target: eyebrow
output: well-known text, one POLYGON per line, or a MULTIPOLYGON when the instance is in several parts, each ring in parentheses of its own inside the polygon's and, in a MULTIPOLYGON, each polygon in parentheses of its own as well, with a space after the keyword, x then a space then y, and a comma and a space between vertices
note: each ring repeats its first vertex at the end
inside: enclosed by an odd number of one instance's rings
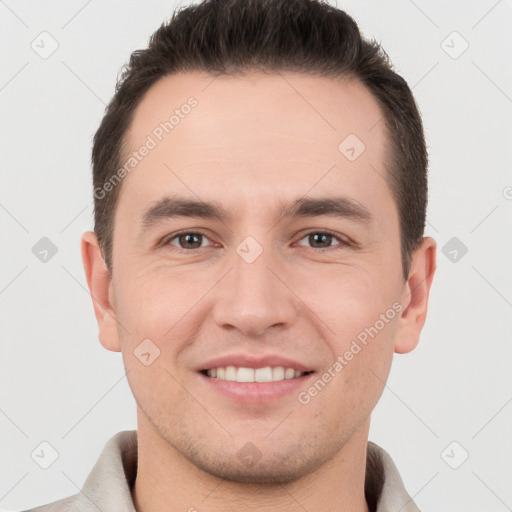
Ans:
MULTIPOLYGON (((296 218, 327 216, 337 218, 346 218, 367 224, 374 220, 371 212, 356 200, 343 196, 313 198, 307 197, 300 198, 289 204, 282 205, 280 212, 280 218, 296 218)), ((142 229, 148 229, 167 219, 182 217, 191 218, 214 219, 224 222, 229 222, 233 217, 217 202, 203 202, 175 196, 161 198, 143 214, 140 224, 142 229)))

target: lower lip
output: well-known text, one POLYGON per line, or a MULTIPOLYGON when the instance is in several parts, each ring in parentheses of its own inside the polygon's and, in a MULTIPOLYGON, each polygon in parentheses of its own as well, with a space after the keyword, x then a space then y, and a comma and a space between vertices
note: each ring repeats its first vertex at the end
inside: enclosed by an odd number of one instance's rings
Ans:
POLYGON ((212 389, 241 403, 264 403, 284 396, 297 391, 299 388, 303 387, 310 378, 314 376, 314 371, 313 373, 290 379, 279 381, 245 383, 241 382, 222 380, 215 378, 209 377, 201 373, 199 375, 212 389))

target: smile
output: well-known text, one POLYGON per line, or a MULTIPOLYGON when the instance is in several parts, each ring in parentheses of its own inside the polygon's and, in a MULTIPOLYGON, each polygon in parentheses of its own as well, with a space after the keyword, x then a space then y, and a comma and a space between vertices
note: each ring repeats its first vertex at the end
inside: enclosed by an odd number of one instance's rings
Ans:
POLYGON ((274 366, 276 367, 267 366, 259 368, 237 367, 231 365, 229 366, 215 368, 201 371, 204 375, 221 380, 248 383, 257 382, 255 383, 273 382, 297 378, 313 372, 304 372, 296 370, 293 368, 286 368, 282 366, 274 366))

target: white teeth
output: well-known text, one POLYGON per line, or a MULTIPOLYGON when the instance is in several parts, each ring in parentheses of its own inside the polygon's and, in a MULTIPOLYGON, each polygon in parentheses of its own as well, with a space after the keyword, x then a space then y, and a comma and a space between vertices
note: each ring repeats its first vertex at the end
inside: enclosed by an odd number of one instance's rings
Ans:
POLYGON ((283 380, 285 375, 285 371, 283 367, 274 367, 272 371, 272 380, 275 381, 283 380))
POLYGON ((268 367, 259 368, 255 370, 254 380, 257 382, 268 382, 272 381, 272 371, 271 367, 266 366, 268 367))
POLYGON ((285 368, 281 366, 275 367, 271 367, 269 366, 255 369, 251 368, 243 367, 228 366, 224 367, 214 368, 207 371, 207 376, 223 380, 242 382, 262 382, 279 381, 287 379, 290 379, 302 376, 305 373, 291 368, 285 368))
POLYGON ((239 382, 254 382, 254 376, 255 372, 254 369, 250 368, 238 368, 237 375, 237 379, 235 379, 239 382))
POLYGON ((225 380, 232 381, 236 381, 237 379, 237 371, 236 367, 232 366, 228 366, 226 367, 225 376, 225 380))
POLYGON ((295 370, 293 368, 289 368, 287 369, 286 370, 284 376, 285 379, 289 379, 294 378, 295 374, 295 370))

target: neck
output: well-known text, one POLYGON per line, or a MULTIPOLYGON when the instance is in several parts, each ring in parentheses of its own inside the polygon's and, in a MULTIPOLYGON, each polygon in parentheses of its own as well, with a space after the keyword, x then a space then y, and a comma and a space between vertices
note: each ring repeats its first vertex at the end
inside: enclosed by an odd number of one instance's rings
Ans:
POLYGON ((138 411, 138 460, 136 481, 132 489, 132 496, 137 512, 223 512, 228 509, 264 512, 295 512, 300 509, 311 512, 333 510, 356 512, 370 512, 364 494, 367 443, 369 428, 369 418, 333 458, 310 474, 286 484, 243 483, 224 480, 199 469, 159 435, 143 414, 138 411))

